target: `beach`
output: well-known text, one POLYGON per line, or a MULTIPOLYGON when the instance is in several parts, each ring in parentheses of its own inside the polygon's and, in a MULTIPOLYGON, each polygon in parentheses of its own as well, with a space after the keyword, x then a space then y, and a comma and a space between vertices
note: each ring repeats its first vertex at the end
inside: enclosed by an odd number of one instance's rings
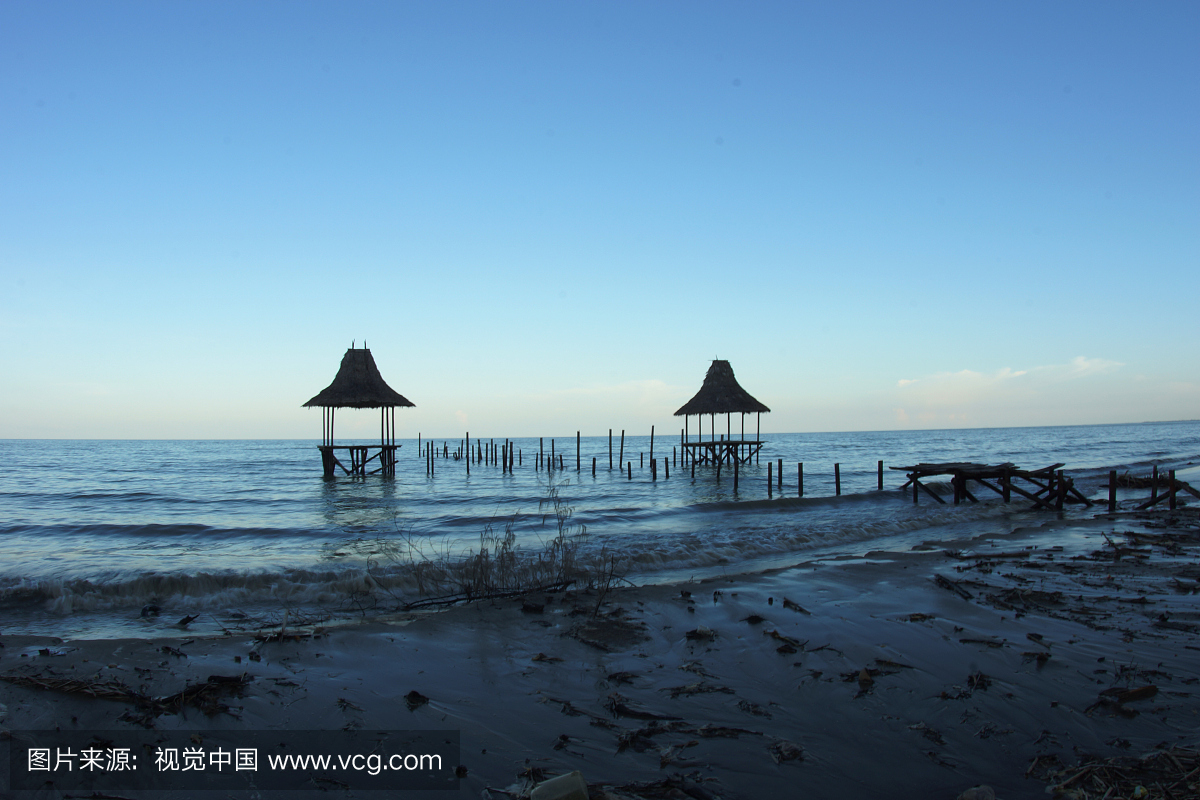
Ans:
MULTIPOLYGON (((563 590, 335 626, 295 624, 183 638, 66 641, 0 632, 0 727, 12 747, 31 731, 85 731, 186 733, 212 742, 240 731, 458 731, 457 788, 430 797, 524 797, 539 781, 578 769, 594 797, 663 798, 839 797, 952 798, 983 784, 1001 798, 1041 797, 1057 783, 1065 796, 1103 797, 1090 783, 1113 771, 1076 775, 1091 759, 1134 758, 1174 747, 1177 764, 1200 743, 1200 566, 1200 515, 1187 506, 1178 510, 1057 519, 967 540, 926 542, 911 549, 815 560, 781 571, 639 587, 615 586, 605 593, 563 590), (221 677, 201 699, 185 691, 221 677), (175 697, 174 705, 143 700, 175 697)), ((1198 773, 1182 770, 1173 786, 1146 786, 1147 797, 1196 797, 1198 773)), ((370 796, 338 782, 338 774, 311 774, 313 796, 370 796)), ((92 796, 187 797, 180 789, 92 791, 92 796)), ((88 792, 44 784, 24 797, 86 797, 88 792)))

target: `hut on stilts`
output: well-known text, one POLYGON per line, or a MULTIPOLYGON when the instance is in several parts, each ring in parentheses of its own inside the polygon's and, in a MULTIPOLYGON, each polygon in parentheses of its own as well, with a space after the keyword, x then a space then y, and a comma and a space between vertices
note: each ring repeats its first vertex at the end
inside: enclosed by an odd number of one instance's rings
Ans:
POLYGON ((728 360, 714 360, 708 370, 702 386, 695 396, 673 414, 686 417, 682 446, 683 450, 695 463, 721 464, 726 463, 749 463, 760 451, 764 443, 761 439, 761 413, 769 413, 770 409, 747 392, 739 385, 728 360), (745 416, 750 413, 756 414, 756 431, 753 439, 746 439, 745 416), (725 414, 727 418, 727 431, 718 438, 715 426, 715 416, 725 414), (741 416, 741 431, 738 438, 732 437, 731 416, 734 412, 741 416), (703 440, 702 419, 704 415, 710 415, 710 440, 703 440), (688 421, 691 415, 697 415, 697 440, 692 441, 688 421))
POLYGON ((375 473, 394 478, 396 463, 395 408, 400 407, 414 407, 413 403, 395 391, 384 381, 364 340, 364 348, 352 347, 346 351, 337 374, 331 384, 302 406, 323 408, 322 442, 319 446, 325 477, 334 477, 339 466, 345 475, 362 476, 375 473), (339 408, 380 408, 380 445, 334 445, 335 410, 339 408), (337 451, 344 451, 348 466, 337 456, 337 451))

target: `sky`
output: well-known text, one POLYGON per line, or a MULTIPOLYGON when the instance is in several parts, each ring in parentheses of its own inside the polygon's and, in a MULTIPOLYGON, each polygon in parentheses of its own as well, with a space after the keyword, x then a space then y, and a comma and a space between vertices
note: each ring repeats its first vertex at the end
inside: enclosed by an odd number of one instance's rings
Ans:
MULTIPOLYGON (((729 359, 742 386, 773 410, 761 418, 764 433, 1111 423, 1200 418, 1200 4, 1183 2, 405 2, 2 2, 0 8, 0 438, 319 438, 321 412, 300 406, 331 382, 346 348, 366 342, 387 382, 417 405, 397 412, 398 436, 561 436, 674 431, 713 358, 729 359)), ((377 413, 339 412, 338 435, 378 435, 377 413)))

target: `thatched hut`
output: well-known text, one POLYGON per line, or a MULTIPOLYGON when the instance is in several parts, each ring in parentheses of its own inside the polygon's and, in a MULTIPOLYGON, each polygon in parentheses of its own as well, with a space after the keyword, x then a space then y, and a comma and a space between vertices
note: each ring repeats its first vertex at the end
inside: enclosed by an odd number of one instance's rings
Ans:
POLYGON ((365 342, 363 348, 352 347, 346 351, 337 374, 331 384, 303 405, 303 407, 321 407, 323 411, 323 423, 321 451, 326 476, 333 476, 335 467, 340 466, 346 474, 366 475, 369 461, 379 458, 379 466, 371 472, 395 475, 395 407, 414 407, 413 403, 390 387, 383 378, 365 342), (334 441, 335 410, 339 408, 381 408, 381 419, 379 452, 372 456, 369 451, 374 448, 358 445, 335 446, 334 441), (348 468, 338 459, 334 450, 346 450, 352 465, 348 468))
POLYGON ((726 360, 714 360, 708 370, 700 390, 673 415, 685 417, 684 450, 691 450, 694 456, 706 461, 710 459, 722 462, 735 457, 745 462, 757 453, 763 443, 759 437, 761 413, 769 413, 770 409, 743 389, 736 379, 730 363, 726 360), (701 420, 698 420, 698 442, 691 442, 688 421, 691 415, 710 415, 710 442, 703 442, 701 420), (749 413, 755 413, 757 422, 755 440, 745 439, 745 415, 749 413), (727 433, 718 443, 714 419, 719 413, 727 416, 727 433), (734 440, 731 434, 731 416, 738 412, 742 421, 740 439, 734 440))

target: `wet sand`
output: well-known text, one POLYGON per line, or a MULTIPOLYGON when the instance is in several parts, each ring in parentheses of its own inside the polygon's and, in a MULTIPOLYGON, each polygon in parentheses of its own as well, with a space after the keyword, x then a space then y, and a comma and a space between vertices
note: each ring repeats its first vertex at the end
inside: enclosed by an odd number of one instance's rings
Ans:
MULTIPOLYGON (((501 798, 526 794, 539 779, 579 769, 597 797, 954 798, 973 785, 988 784, 1000 798, 1045 797, 1047 785, 1067 780, 1072 766, 1089 757, 1138 756, 1158 747, 1195 746, 1200 738, 1200 518, 1194 508, 1075 521, 964 542, 932 543, 916 551, 810 563, 779 572, 674 585, 532 595, 329 629, 289 626, 281 640, 242 631, 218 638, 65 642, 0 633, 0 735, 18 741, 29 730, 460 730, 460 788, 438 797, 501 798), (88 694, 86 687, 126 687, 147 697, 167 698, 214 676, 245 677, 246 684, 215 687, 210 699, 165 710, 88 694)), ((184 796, 188 794, 110 791, 119 798, 184 796)), ((337 789, 332 783, 321 796, 381 796, 337 789)), ((72 797, 49 786, 27 797, 72 797)))

